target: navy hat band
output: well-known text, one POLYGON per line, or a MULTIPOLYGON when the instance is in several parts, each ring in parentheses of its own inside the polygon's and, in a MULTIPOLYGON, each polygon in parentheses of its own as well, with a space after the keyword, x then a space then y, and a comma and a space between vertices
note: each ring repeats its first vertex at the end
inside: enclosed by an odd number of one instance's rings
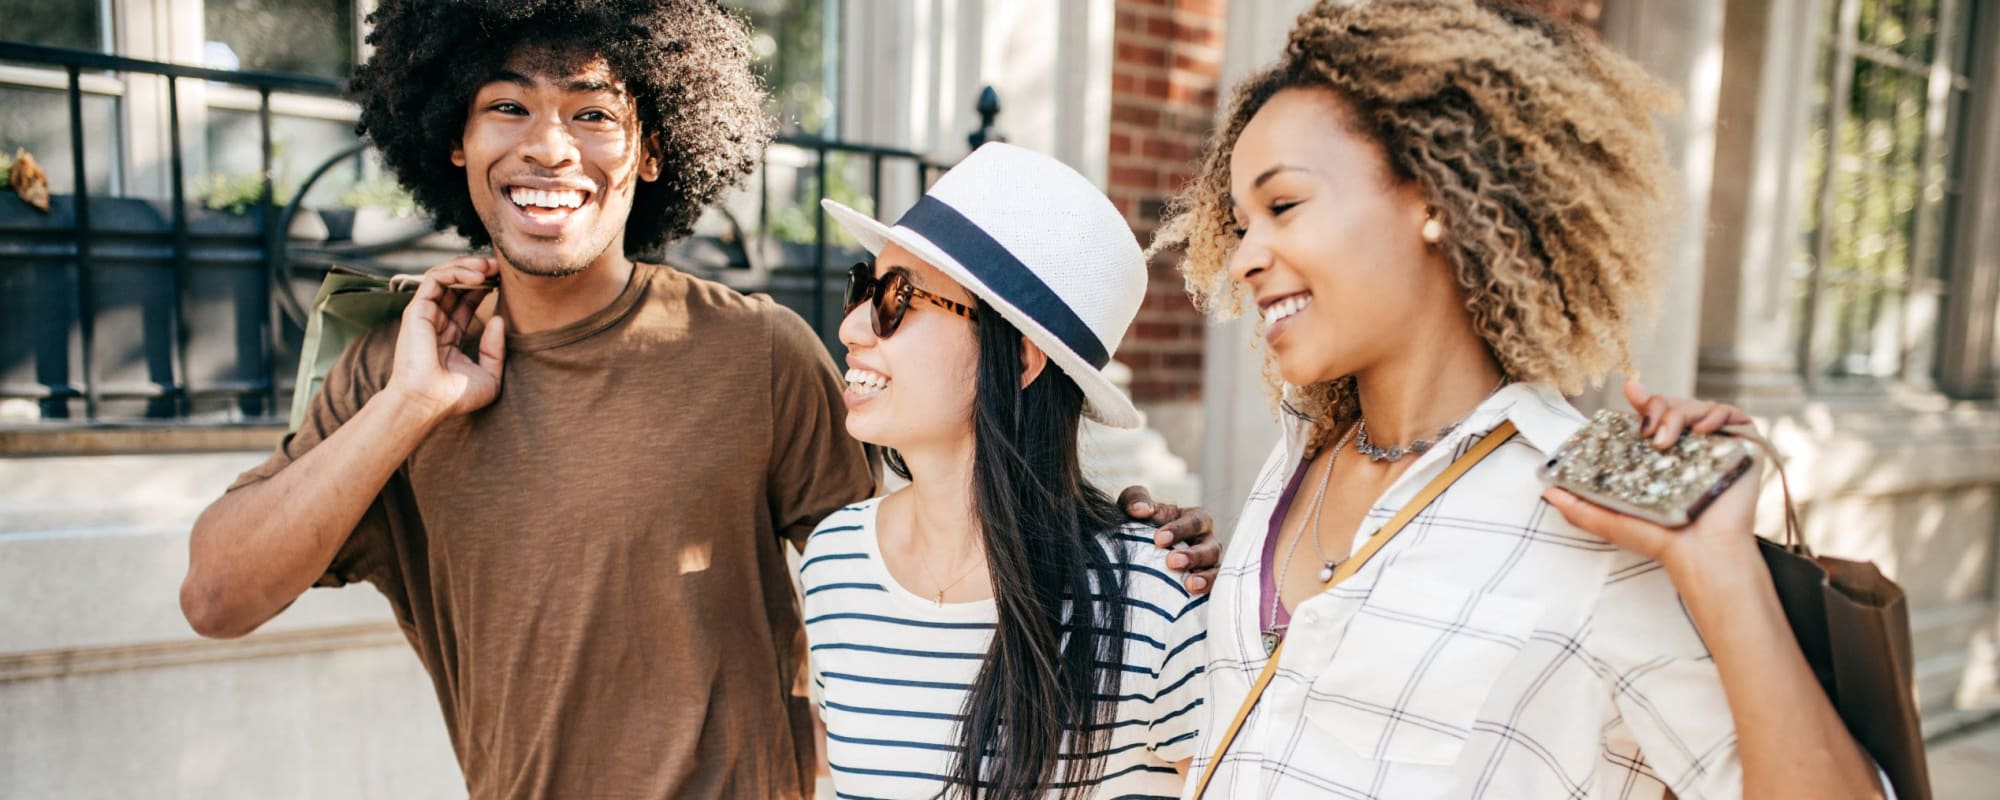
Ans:
POLYGON ((961 264, 1001 298, 1041 324, 1051 333, 1094 368, 1103 369, 1110 357, 1101 340, 1061 298, 1010 251, 956 209, 930 195, 923 196, 895 225, 915 231, 961 264))

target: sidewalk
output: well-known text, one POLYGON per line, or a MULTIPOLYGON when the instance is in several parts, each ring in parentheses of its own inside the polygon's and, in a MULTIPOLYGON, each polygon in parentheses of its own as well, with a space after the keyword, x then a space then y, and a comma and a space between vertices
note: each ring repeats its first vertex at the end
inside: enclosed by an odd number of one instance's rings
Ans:
POLYGON ((1973 730, 1953 735, 1940 744, 1935 744, 1928 750, 1928 763, 1936 800, 1987 800, 2000 796, 2000 720, 1986 722, 1973 730))

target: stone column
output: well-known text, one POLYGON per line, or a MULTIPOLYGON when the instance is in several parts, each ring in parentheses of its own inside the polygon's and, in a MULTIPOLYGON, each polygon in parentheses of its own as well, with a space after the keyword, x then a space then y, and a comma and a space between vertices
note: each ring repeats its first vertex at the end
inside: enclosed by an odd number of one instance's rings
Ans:
MULTIPOLYGON (((1673 187, 1677 205, 1669 210, 1656 290, 1658 303, 1654 313, 1637 321, 1632 344, 1632 359, 1640 377, 1655 391, 1684 395, 1693 391, 1703 282, 1706 222, 1716 150, 1717 104, 1723 72, 1724 0, 1691 0, 1670 4, 1617 0, 1604 3, 1601 31, 1607 44, 1634 60, 1681 96, 1680 107, 1660 120, 1670 165, 1679 184, 1673 187)), ((1579 398, 1580 405, 1624 408, 1617 378, 1608 383, 1603 393, 1579 398)))
MULTIPOLYGON (((1260 467, 1278 437, 1272 405, 1261 374, 1262 354, 1253 343, 1251 319, 1247 314, 1231 321, 1210 324, 1205 334, 1202 385, 1203 438, 1201 472, 1204 504, 1212 511, 1224 536, 1233 530, 1235 519, 1260 467)), ((1310 4, 1304 0, 1273 0, 1266 2, 1229 4, 1225 29, 1222 102, 1226 103, 1230 88, 1250 72, 1276 59, 1298 14, 1310 4)))
POLYGON ((955 160, 967 151, 966 136, 980 125, 974 102, 985 85, 995 86, 1004 109, 997 123, 1010 142, 1054 155, 1095 180, 1102 180, 1109 121, 1112 0, 1023 0, 1005 3, 885 0, 843 4, 842 47, 842 139, 918 150, 945 160, 955 160))
POLYGON ((1811 123, 1811 94, 1820 39, 1819 4, 1813 0, 1778 0, 1768 3, 1728 3, 1716 130, 1714 181, 1707 210, 1711 228, 1705 257, 1696 394, 1756 409, 1794 408, 1804 399, 1797 369, 1791 316, 1793 289, 1789 266, 1795 261, 1801 215, 1812 198, 1804 177, 1803 143, 1811 123))
MULTIPOLYGON (((975 102, 984 86, 994 86, 1002 103, 997 126, 1011 143, 1054 155, 1098 183, 1105 177, 1110 116, 1112 0, 1022 0, 1018 2, 939 2, 935 0, 874 0, 844 3, 841 39, 841 138, 856 142, 911 149, 950 164, 968 152, 967 135, 979 127, 975 102)), ((907 164, 894 163, 885 168, 883 197, 876 198, 890 219, 916 200, 915 173, 907 164)))
MULTIPOLYGON (((2000 236, 2000 47, 1975 47, 1971 75, 1975 91, 1963 108, 1965 130, 1978 132, 1963 139, 1965 166, 1960 181, 1962 189, 1953 236, 1944 244, 1950 275, 1938 376, 1940 387, 1954 396, 1985 399, 2000 394, 2000 360, 1995 359, 1996 336, 2000 330, 2000 236)), ((2000 15, 1986 15, 1968 35, 1976 42, 2000 42, 2000 15)))

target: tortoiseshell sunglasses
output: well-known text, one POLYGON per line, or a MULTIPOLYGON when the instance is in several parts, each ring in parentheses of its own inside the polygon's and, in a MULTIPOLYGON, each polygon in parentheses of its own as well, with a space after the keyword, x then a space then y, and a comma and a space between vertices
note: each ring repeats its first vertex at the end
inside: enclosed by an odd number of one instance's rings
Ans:
POLYGON ((915 287, 901 270, 895 270, 880 278, 875 277, 874 265, 864 262, 855 264, 849 271, 844 314, 850 313, 863 302, 873 301, 872 325, 874 334, 879 338, 888 338, 896 332, 909 308, 912 298, 921 299, 969 320, 977 320, 976 309, 915 287))

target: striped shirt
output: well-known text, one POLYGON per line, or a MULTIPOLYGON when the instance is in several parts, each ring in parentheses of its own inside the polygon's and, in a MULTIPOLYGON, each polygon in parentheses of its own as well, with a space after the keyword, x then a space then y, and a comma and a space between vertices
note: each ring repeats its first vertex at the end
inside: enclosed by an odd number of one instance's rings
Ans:
MULTIPOLYGON (((876 533, 877 498, 830 514, 807 541, 801 571, 813 674, 820 693, 833 786, 839 798, 931 798, 941 792, 960 738, 957 726, 968 692, 987 653, 998 614, 993 600, 939 605, 900 586, 885 567, 876 533)), ((1192 755, 1203 690, 1205 596, 1191 598, 1150 537, 1150 529, 1134 525, 1104 538, 1107 547, 1120 547, 1125 562, 1127 647, 1102 778, 1093 798, 1178 797, 1185 779, 1171 765, 1192 755)))

